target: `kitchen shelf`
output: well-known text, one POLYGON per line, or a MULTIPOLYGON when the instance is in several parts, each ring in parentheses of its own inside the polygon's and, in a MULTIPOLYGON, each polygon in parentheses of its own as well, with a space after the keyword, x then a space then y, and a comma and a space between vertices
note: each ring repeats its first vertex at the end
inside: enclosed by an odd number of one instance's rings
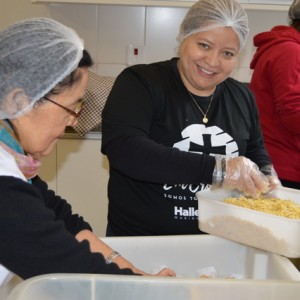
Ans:
MULTIPOLYGON (((115 5, 138 6, 153 6, 174 7, 189 7, 197 1, 179 0, 136 0, 31 0, 31 3, 36 4, 100 4, 115 5)), ((242 3, 243 8, 249 10, 257 10, 278 11, 287 11, 289 7, 289 4, 273 4, 269 2, 267 3, 242 3)))

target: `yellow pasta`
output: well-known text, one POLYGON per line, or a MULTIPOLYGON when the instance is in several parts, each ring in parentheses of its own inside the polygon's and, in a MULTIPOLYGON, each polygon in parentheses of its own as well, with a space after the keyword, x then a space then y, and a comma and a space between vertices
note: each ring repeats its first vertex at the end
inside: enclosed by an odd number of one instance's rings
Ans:
POLYGON ((258 211, 264 212, 266 213, 284 217, 294 219, 300 219, 300 206, 296 203, 290 200, 285 200, 278 198, 269 198, 263 199, 263 196, 256 199, 250 198, 242 196, 238 198, 228 198, 223 201, 226 203, 231 204, 258 211))

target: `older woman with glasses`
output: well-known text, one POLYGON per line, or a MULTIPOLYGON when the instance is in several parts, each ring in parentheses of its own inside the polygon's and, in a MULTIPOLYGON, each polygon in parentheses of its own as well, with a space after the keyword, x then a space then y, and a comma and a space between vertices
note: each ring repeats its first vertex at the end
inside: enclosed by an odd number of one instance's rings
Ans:
MULTIPOLYGON (((84 49, 82 41, 73 30, 53 20, 44 18, 35 18, 21 21, 12 25, 0 32, 0 201, 0 262, 6 269, 24 279, 34 276, 49 273, 71 273, 147 274, 138 269, 94 235, 90 226, 82 217, 72 213, 70 205, 64 200, 48 189, 47 184, 37 176, 41 158, 50 154, 67 126, 75 126, 83 104, 82 100, 88 83, 88 69, 92 64, 91 56, 84 49)), ((175 276, 174 271, 165 269, 156 275, 175 276)))

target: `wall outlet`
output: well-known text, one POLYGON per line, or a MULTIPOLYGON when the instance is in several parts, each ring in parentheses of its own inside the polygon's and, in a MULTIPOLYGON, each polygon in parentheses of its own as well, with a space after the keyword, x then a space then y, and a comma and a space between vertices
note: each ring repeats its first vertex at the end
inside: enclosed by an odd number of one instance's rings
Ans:
POLYGON ((126 51, 126 62, 128 66, 138 64, 144 63, 145 61, 145 46, 129 45, 128 44, 126 51))

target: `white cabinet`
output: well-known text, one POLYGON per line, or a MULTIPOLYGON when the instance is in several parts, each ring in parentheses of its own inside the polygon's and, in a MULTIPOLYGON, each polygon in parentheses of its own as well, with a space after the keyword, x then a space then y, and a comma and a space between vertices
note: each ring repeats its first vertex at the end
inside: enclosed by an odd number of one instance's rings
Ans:
POLYGON ((56 150, 50 156, 43 159, 40 177, 48 183, 50 188, 55 190, 57 194, 67 200, 73 206, 73 212, 82 215, 92 226, 95 233, 99 236, 104 236, 107 222, 107 206, 108 202, 107 197, 108 167, 107 158, 100 153, 101 139, 61 139, 56 147, 56 150))
POLYGON ((272 4, 287 5, 291 5, 292 1, 293 0, 248 0, 249 3, 258 4, 272 4))
MULTIPOLYGON (((57 3, 68 4, 98 4, 121 5, 147 6, 166 7, 189 7, 198 1, 182 0, 31 0, 31 3, 36 4, 53 4, 57 3)), ((245 9, 252 10, 287 10, 288 6, 292 3, 292 0, 241 0, 239 1, 245 9)))
POLYGON ((42 163, 41 168, 39 172, 40 177, 45 181, 47 182, 49 189, 51 189, 55 191, 57 191, 56 177, 57 169, 57 159, 56 161, 57 153, 56 155, 57 149, 57 145, 55 149, 49 156, 48 156, 42 159, 42 163))
POLYGON ((178 7, 188 7, 195 3, 197 1, 183 0, 31 0, 32 3, 38 3, 36 4, 47 3, 61 3, 68 4, 66 3, 75 4, 99 4, 120 5, 124 5, 145 6, 149 6, 178 7))

